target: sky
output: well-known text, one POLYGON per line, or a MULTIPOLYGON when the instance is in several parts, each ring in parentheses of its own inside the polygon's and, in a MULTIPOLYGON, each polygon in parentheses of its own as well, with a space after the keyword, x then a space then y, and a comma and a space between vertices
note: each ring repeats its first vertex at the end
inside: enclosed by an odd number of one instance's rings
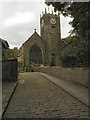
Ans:
MULTIPOLYGON (((9 43, 10 48, 18 47, 19 48, 30 36, 34 33, 34 29, 36 29, 38 34, 40 35, 40 14, 42 14, 42 11, 45 11, 45 7, 47 8, 47 12, 50 12, 51 12, 53 8, 54 7, 50 6, 50 10, 48 11, 48 7, 47 6, 44 2, 44 0, 40 0, 36 2, 36 0, 29 1, 27 0, 23 1, 25 0, 7 0, 7 3, 6 0, 0 0, 0 38, 4 39, 5 40, 9 43)), ((61 31, 61 38, 64 38, 68 36, 69 35, 69 31, 72 29, 71 27, 68 23, 73 19, 69 17, 64 17, 61 15, 60 14, 61 31)))

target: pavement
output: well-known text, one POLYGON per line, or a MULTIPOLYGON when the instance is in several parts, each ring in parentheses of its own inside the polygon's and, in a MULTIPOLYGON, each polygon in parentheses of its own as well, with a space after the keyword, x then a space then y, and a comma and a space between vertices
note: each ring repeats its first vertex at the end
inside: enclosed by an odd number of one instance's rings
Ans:
POLYGON ((74 97, 79 100, 83 103, 88 106, 88 88, 86 88, 83 86, 81 86, 72 82, 68 81, 61 80, 55 77, 45 73, 38 73, 41 75, 45 77, 53 83, 55 84, 59 87, 60 87, 74 97))
POLYGON ((5 109, 6 109, 8 104, 9 104, 10 99, 12 95, 15 90, 16 87, 18 83, 17 82, 13 82, 7 81, 9 82, 5 81, 3 82, 2 83, 2 113, 4 113, 5 109))
MULTIPOLYGON (((88 118, 88 107, 77 99, 73 97, 60 87, 59 88, 59 83, 61 82, 62 88, 64 84, 67 88, 71 88, 70 87, 71 84, 67 83, 66 85, 63 81, 60 81, 60 79, 57 80, 57 78, 52 78, 54 77, 46 74, 34 72, 29 72, 27 73, 23 73, 19 74, 19 78, 18 85, 8 106, 6 111, 4 115, 4 118, 88 118), (53 81, 53 82, 51 81, 52 79, 53 81), (67 85, 68 84, 68 87, 67 85)), ((86 89, 82 89, 84 94, 85 91, 84 90, 88 91, 86 89)), ((76 87, 73 84, 74 88, 76 87)))

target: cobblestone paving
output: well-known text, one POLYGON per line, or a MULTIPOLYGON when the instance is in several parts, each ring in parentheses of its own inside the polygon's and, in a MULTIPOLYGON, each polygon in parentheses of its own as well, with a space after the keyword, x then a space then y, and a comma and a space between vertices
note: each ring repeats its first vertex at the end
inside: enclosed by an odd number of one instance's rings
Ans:
POLYGON ((37 73, 21 73, 19 77, 19 85, 18 85, 16 90, 11 100, 7 110, 4 116, 4 118, 88 118, 88 108, 77 100, 75 99, 60 88, 50 82, 45 78, 37 73))
POLYGON ((14 88, 16 84, 16 82, 9 82, 6 81, 2 82, 2 112, 4 110, 10 96, 10 95, 14 88))

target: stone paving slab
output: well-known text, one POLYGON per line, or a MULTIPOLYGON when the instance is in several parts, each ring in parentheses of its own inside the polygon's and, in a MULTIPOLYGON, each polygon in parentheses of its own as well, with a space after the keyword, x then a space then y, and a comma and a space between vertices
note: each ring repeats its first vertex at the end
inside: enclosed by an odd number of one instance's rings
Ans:
POLYGON ((5 109, 8 104, 9 100, 11 96, 14 91, 15 87, 17 86, 17 82, 12 82, 8 81, 10 82, 5 81, 3 82, 2 83, 2 113, 3 113, 5 109))
POLYGON ((73 96, 78 99, 86 105, 88 106, 88 88, 86 88, 82 86, 76 84, 68 81, 61 80, 51 75, 44 73, 38 73, 41 75, 45 77, 50 80, 50 81, 54 83, 66 91, 73 96))
POLYGON ((23 73, 19 74, 19 78, 18 85, 16 89, 8 107, 4 115, 4 118, 22 118, 20 119, 27 118, 72 118, 88 118, 88 108, 78 100, 74 98, 59 87, 51 82, 46 78, 42 76, 38 73, 32 72, 34 73, 23 73))

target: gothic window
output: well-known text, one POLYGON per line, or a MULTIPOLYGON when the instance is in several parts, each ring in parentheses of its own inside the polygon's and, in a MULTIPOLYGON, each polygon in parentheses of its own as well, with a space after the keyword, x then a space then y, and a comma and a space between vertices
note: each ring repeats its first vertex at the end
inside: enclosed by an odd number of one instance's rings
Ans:
POLYGON ((55 27, 56 26, 52 26, 53 30, 55 27))
POLYGON ((53 24, 52 28, 52 32, 55 33, 55 26, 53 24))
POLYGON ((30 50, 30 64, 42 64, 42 53, 40 47, 39 48, 36 44, 32 46, 30 50))

